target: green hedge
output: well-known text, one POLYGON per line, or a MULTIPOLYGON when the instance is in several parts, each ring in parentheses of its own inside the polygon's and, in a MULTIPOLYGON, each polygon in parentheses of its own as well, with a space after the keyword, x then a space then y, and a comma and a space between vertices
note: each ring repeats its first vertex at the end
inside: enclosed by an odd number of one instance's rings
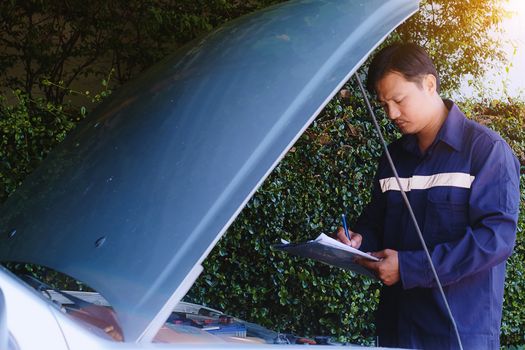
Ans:
MULTIPOLYGON (((340 225, 341 212, 346 212, 351 220, 356 218, 368 200, 371 182, 381 150, 361 101, 341 101, 337 99, 329 104, 323 115, 314 122, 277 167, 249 203, 205 262, 204 273, 189 293, 188 300, 203 303, 223 309, 230 313, 278 330, 310 335, 319 334, 344 335, 354 342, 371 339, 374 332, 372 320, 379 292, 379 285, 340 269, 273 251, 270 246, 282 238, 294 241, 310 239, 322 232, 331 233, 340 225)), ((382 125, 387 135, 395 135, 392 125, 383 118, 382 125)))
MULTIPOLYGON (((278 330, 311 336, 323 334, 336 336, 341 340, 369 344, 373 343, 374 328, 373 324, 374 312, 378 302, 380 284, 339 269, 274 251, 270 247, 282 238, 295 242, 316 237, 320 232, 331 233, 340 225, 340 215, 344 210, 350 218, 355 219, 369 199, 369 188, 381 150, 375 132, 361 100, 353 96, 351 101, 333 100, 320 117, 308 129, 258 191, 205 262, 203 274, 187 295, 187 300, 212 306, 243 318, 278 330)), ((525 344, 524 329, 525 312, 521 306, 525 304, 525 275, 523 236, 525 211, 522 205, 516 251, 509 261, 504 314, 501 339, 503 344, 525 344)), ((484 102, 465 103, 464 107, 469 115, 482 114, 484 123, 500 132, 520 155, 524 154, 524 104, 518 100, 488 104, 484 102)), ((399 136, 379 110, 383 132, 391 139, 399 136)), ((525 194, 522 175, 522 199, 525 194)))
MULTIPOLYGON (((380 284, 348 272, 272 250, 271 245, 283 238, 294 241, 310 239, 322 232, 331 233, 340 225, 339 216, 344 210, 351 221, 355 220, 369 199, 369 191, 377 160, 382 151, 363 103, 350 85, 350 100, 334 99, 297 142, 257 192, 204 263, 205 270, 188 294, 186 300, 208 305, 276 330, 310 336, 325 334, 333 335, 344 341, 372 344, 374 331, 373 320, 379 294, 380 284)), ((1 98, 0 113, 0 127, 1 133, 0 162, 1 200, 6 198, 34 168, 54 145, 61 141, 83 114, 47 103, 42 100, 32 101, 20 93, 16 93, 16 103, 9 105, 1 98)), ((503 345, 525 345, 524 312, 521 306, 525 304, 524 223, 525 179, 522 175, 522 206, 515 254, 509 259, 501 340, 503 345)), ((466 113, 500 132, 509 142, 524 165, 525 161, 525 104, 519 100, 467 102, 462 105, 466 113)), ((383 131, 391 141, 399 135, 381 111, 377 110, 383 131)), ((76 284, 64 279, 57 287, 73 288, 76 284)), ((39 275, 39 270, 26 265, 26 271, 39 275)), ((57 275, 47 274, 47 281, 57 275)))

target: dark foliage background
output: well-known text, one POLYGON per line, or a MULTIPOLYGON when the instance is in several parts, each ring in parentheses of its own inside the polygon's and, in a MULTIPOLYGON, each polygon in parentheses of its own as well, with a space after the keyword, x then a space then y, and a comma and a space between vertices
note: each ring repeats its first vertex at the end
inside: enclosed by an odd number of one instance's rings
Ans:
MULTIPOLYGON (((374 335, 373 320, 380 284, 341 270, 273 251, 270 246, 281 238, 296 241, 311 239, 321 232, 330 233, 338 226, 341 212, 345 211, 351 220, 355 219, 369 199, 369 188, 381 150, 360 96, 350 82, 344 94, 333 99, 278 166, 248 204, 205 262, 205 270, 187 296, 187 300, 205 304, 277 330, 306 335, 331 334, 345 341, 371 343, 374 335)), ((88 112, 90 108, 107 96, 120 85, 188 41, 235 17, 281 1, 277 0, 223 1, 167 1, 153 0, 111 1, 83 1, 7 0, 0 3, 0 201, 4 200, 88 112)), ((488 65, 502 63, 498 44, 486 34, 501 20, 502 10, 497 0, 441 0, 421 2, 421 11, 392 34, 389 40, 418 41, 432 54, 441 73, 446 92, 456 88, 461 77, 469 73, 479 78, 488 65)), ((501 339, 504 345, 525 345, 525 312, 521 306, 525 304, 524 225, 525 180, 522 174, 522 207, 515 253, 509 261, 501 339)), ((462 107, 467 114, 501 133, 525 165, 525 105, 520 99, 463 101, 462 107)), ((74 281, 64 278, 56 280, 57 274, 30 265, 19 264, 11 266, 18 272, 34 274, 63 288, 84 288, 74 281)), ((384 134, 391 140, 400 135, 378 109, 384 134)))

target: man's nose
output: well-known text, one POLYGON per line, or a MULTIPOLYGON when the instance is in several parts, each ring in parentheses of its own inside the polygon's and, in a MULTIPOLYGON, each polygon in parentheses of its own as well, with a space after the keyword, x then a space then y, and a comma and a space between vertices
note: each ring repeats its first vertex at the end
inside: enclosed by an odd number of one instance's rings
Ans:
POLYGON ((389 106, 388 111, 388 115, 390 119, 394 120, 400 117, 401 114, 399 109, 395 106, 389 106))

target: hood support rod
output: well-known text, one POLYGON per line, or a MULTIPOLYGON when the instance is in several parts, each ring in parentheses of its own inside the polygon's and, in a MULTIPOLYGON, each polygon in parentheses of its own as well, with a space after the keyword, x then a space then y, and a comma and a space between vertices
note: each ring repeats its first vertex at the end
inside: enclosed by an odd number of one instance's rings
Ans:
POLYGON ((430 255, 425 241, 414 214, 413 210, 401 183, 396 169, 388 149, 387 144, 383 136, 375 115, 372 108, 366 92, 359 77, 357 70, 354 75, 367 106, 369 112, 372 117, 373 122, 382 144, 384 151, 397 182, 402 197, 407 208, 418 235, 435 279, 447 311, 451 322, 454 329, 458 344, 460 349, 463 350, 462 344, 454 317, 453 316, 441 284, 430 255))

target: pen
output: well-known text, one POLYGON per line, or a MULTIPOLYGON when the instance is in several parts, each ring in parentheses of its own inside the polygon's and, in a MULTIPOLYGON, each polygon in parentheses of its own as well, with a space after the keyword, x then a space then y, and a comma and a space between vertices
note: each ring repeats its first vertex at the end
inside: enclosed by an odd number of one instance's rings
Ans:
POLYGON ((343 226, 345 233, 346 237, 350 240, 351 238, 347 227, 346 218, 345 214, 342 214, 342 220, 343 226))

